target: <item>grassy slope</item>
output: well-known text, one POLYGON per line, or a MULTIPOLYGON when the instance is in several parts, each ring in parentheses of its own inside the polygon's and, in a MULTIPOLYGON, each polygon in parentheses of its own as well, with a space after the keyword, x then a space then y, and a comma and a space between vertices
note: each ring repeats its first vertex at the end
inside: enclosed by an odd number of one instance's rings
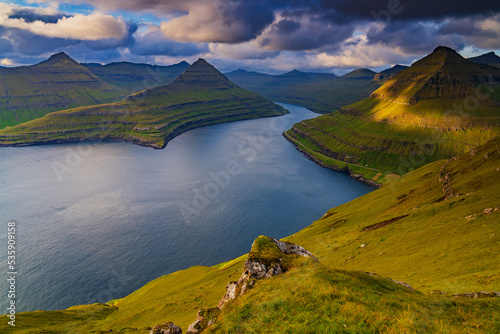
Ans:
POLYGON ((161 66, 145 64, 140 64, 125 62, 118 62, 105 65, 95 64, 82 64, 86 67, 101 79, 112 85, 122 88, 131 93, 154 87, 165 85, 171 82, 185 70, 189 67, 189 63, 183 62, 169 66, 161 66))
POLYGON ((485 84, 481 83, 481 76, 487 77, 488 70, 500 78, 500 74, 492 68, 474 64, 447 50, 439 50, 398 74, 372 94, 372 97, 342 108, 339 112, 298 123, 284 135, 307 154, 322 164, 335 169, 348 170, 352 173, 362 175, 381 184, 396 175, 401 175, 427 163, 452 156, 468 150, 474 146, 482 144, 500 134, 500 85, 496 82, 485 84))
POLYGON ((17 124, 41 117, 50 112, 79 106, 97 104, 115 101, 126 95, 124 91, 101 80, 90 71, 64 54, 58 54, 53 56, 48 60, 37 65, 12 68, 0 68, 0 128, 17 124))
POLYGON ((206 125, 245 119, 281 115, 287 111, 253 92, 240 88, 232 83, 204 60, 199 60, 189 68, 171 84, 146 90, 130 96, 121 102, 89 107, 83 107, 52 113, 42 118, 15 126, 0 130, 0 145, 13 146, 81 141, 86 140, 122 140, 156 148, 163 148, 170 139, 190 129, 206 125))
POLYGON ((240 86, 257 92, 273 100, 288 103, 297 104, 319 113, 330 113, 338 109, 342 106, 348 104, 358 101, 367 97, 375 90, 380 87, 381 83, 373 82, 371 78, 366 77, 362 79, 346 77, 335 77, 332 75, 322 74, 306 73, 294 71, 281 75, 270 75, 253 72, 248 72, 239 70, 227 74, 228 78, 240 86))
MULTIPOLYGON (((500 327, 500 298, 484 299, 453 298, 450 294, 477 291, 500 290, 499 254, 500 240, 499 210, 484 215, 482 210, 500 206, 499 185, 500 137, 479 148, 450 161, 442 160, 426 165, 360 198, 330 210, 323 218, 286 239, 305 247, 318 257, 319 265, 297 267, 284 275, 256 283, 256 287, 236 302, 228 304, 214 331, 275 332, 279 331, 300 332, 391 333, 493 333, 500 327), (358 270, 373 272, 409 283, 420 292, 412 292, 381 277, 364 274, 358 270), (440 174, 451 179, 449 185, 458 196, 443 200, 443 182, 438 180, 440 174), (445 294, 427 294, 433 290, 442 290, 445 294)), ((82 311, 27 312, 18 315, 18 325, 12 333, 36 333, 29 325, 41 329, 73 327, 68 333, 88 333, 92 331, 113 329, 125 333, 148 333, 146 328, 165 321, 172 321, 186 329, 200 307, 214 307, 224 293, 225 284, 239 277, 245 256, 214 267, 194 267, 162 277, 122 299, 110 302, 108 308, 98 305, 77 307, 82 311), (104 319, 91 313, 89 321, 78 320, 86 309, 102 310, 104 319)), ((2 315, 0 330, 6 330, 5 319, 2 315)))
POLYGON ((320 265, 314 265, 293 270, 286 274, 260 282, 251 290, 235 302, 228 304, 215 324, 206 333, 389 333, 494 333, 500 327, 500 316, 497 310, 500 305, 499 300, 485 299, 480 300, 452 299, 448 297, 424 295, 410 290, 387 279, 358 272, 333 270, 320 265))

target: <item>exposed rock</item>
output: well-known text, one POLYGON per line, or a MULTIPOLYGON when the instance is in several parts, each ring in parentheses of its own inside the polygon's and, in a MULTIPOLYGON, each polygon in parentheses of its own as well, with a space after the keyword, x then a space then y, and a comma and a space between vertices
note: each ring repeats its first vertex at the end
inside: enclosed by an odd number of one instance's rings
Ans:
POLYGON ((276 239, 270 238, 272 242, 276 244, 281 251, 286 254, 290 254, 302 256, 311 258, 317 262, 318 262, 318 259, 312 254, 307 250, 302 247, 292 243, 281 241, 276 239))
POLYGON ((461 293, 459 294, 455 294, 451 297, 458 297, 475 298, 494 297, 500 297, 500 292, 492 291, 486 291, 488 292, 482 291, 478 291, 480 292, 461 293))
POLYGON ((494 209, 492 208, 487 208, 483 210, 483 214, 491 214, 489 213, 493 212, 494 209))
MULTIPOLYGON (((384 278, 390 280, 393 282, 403 286, 413 291, 416 291, 407 283, 395 280, 389 277, 384 278)), ((379 276, 379 277, 381 276, 376 273, 368 272, 363 272, 371 276, 379 276)))
POLYGON ((238 281, 229 282, 226 287, 226 292, 219 302, 216 308, 203 308, 199 310, 196 319, 188 328, 187 334, 192 334, 201 333, 208 327, 214 325, 215 322, 225 304, 243 294, 254 286, 256 280, 272 277, 283 273, 287 271, 286 260, 291 256, 298 256, 310 258, 317 263, 317 258, 304 248, 294 244, 278 240, 264 236, 259 236, 252 245, 252 248, 244 265, 243 272, 238 281))
POLYGON ((154 327, 150 332, 150 334, 182 334, 182 331, 180 327, 176 325, 172 322, 164 322, 166 323, 159 324, 155 326, 154 327))
POLYGON ((244 294, 247 290, 252 288, 256 280, 272 277, 286 272, 287 268, 283 264, 283 258, 288 255, 295 255, 309 258, 316 262, 318 261, 316 257, 302 247, 291 243, 278 240, 270 237, 260 236, 254 242, 248 258, 245 262, 242 275, 237 282, 232 282, 228 283, 225 294, 216 307, 222 309, 226 303, 240 295, 244 294))
POLYGON ((193 334, 201 332, 208 327, 214 324, 215 319, 217 318, 220 313, 220 309, 216 307, 212 308, 203 308, 199 310, 196 319, 193 323, 189 325, 188 329, 187 334, 193 334))

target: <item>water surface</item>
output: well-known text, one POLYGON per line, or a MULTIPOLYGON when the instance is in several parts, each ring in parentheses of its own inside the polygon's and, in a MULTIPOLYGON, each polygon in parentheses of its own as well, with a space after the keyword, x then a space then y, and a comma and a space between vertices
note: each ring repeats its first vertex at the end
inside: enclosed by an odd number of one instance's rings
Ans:
MULTIPOLYGON (((350 179, 347 175, 322 168, 306 158, 280 134, 298 121, 318 116, 303 107, 283 104, 292 114, 279 117, 235 122, 196 129, 183 134, 171 141, 164 150, 155 150, 126 143, 91 143, 13 148, 0 148, 0 249, 6 249, 7 221, 12 220, 17 223, 18 268, 17 283, 17 311, 62 309, 77 304, 103 302, 126 295, 159 276, 195 265, 213 265, 247 253, 253 240, 260 234, 281 238, 294 233, 321 217, 328 209, 370 192, 372 188, 350 179)), ((0 253, 2 278, 6 276, 6 250, 0 253)), ((7 298, 1 297, 2 313, 6 313, 7 298)), ((5 279, 1 279, 1 291, 7 291, 5 279)))

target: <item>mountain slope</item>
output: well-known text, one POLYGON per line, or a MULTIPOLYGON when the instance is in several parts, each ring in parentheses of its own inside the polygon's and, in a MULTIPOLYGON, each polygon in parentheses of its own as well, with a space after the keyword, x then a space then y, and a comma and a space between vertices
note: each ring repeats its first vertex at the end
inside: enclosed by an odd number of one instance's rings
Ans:
POLYGON ((149 89, 129 96, 121 102, 88 107, 83 107, 52 113, 38 119, 12 127, 0 130, 0 146, 15 146, 72 142, 87 140, 121 140, 155 148, 163 148, 170 139, 190 129, 201 126, 237 120, 280 115, 285 114, 286 110, 255 93, 238 87, 203 59, 199 59, 171 83, 167 85, 149 89))
POLYGON ((298 148, 323 165, 334 169, 343 170, 380 184, 389 178, 396 177, 430 162, 449 157, 466 151, 474 146, 479 145, 500 134, 500 70, 490 66, 475 64, 465 59, 449 48, 438 47, 433 53, 400 72, 390 79, 367 99, 342 108, 339 112, 298 123, 285 133, 285 137, 294 143, 298 148))
POLYGON ((373 80, 378 82, 379 81, 383 82, 393 77, 400 72, 405 69, 409 67, 408 66, 398 65, 394 65, 393 67, 389 68, 378 73, 374 76, 373 80))
POLYGON ((163 66, 144 64, 139 64, 127 62, 112 63, 104 65, 96 64, 82 64, 100 78, 110 84, 121 88, 133 93, 154 87, 168 84, 189 67, 188 63, 184 61, 176 64, 168 66, 163 66))
MULTIPOLYGON (((226 305, 210 332, 308 332, 319 333, 342 332, 365 333, 494 333, 500 323, 500 298, 469 298, 452 295, 470 292, 500 290, 499 253, 500 240, 499 209, 500 204, 499 185, 500 138, 496 138, 468 153, 449 160, 438 161, 413 171, 375 191, 328 211, 320 220, 286 239, 311 251, 319 260, 319 264, 299 266, 282 275, 260 281, 242 296, 226 305), (387 277, 410 284, 416 292, 383 277, 387 277)), ((246 255, 211 268, 197 266, 158 278, 126 297, 103 304, 76 306, 63 311, 27 312, 15 315, 19 325, 10 330, 15 333, 54 332, 65 330, 71 332, 113 331, 123 333, 148 333, 154 325, 170 320, 184 329, 195 319, 198 308, 216 306, 225 290, 227 282, 238 280, 246 255)), ((0 331, 7 328, 6 316, 1 316, 0 331)))
POLYGON ((500 66, 500 57, 495 54, 495 52, 491 52, 475 57, 467 58, 471 61, 480 64, 486 64, 494 66, 500 66))
POLYGON ((36 65, 10 68, 0 68, 0 128, 25 122, 42 116, 50 112, 80 106, 105 103, 115 101, 127 94, 123 91, 101 80, 90 71, 63 53, 59 53, 52 56, 47 60, 36 65))
POLYGON ((255 91, 272 100, 300 105, 319 113, 329 113, 334 111, 344 105, 358 101, 367 97, 382 84, 378 82, 372 82, 373 76, 365 76, 356 80, 342 77, 338 77, 333 74, 325 73, 308 73, 295 70, 281 75, 271 75, 255 72, 250 72, 241 70, 237 70, 226 74, 231 80, 242 87, 255 91))

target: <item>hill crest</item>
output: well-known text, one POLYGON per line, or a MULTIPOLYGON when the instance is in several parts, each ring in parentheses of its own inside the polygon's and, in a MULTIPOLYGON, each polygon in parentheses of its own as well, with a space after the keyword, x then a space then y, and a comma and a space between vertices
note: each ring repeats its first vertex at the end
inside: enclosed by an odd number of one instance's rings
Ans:
MULTIPOLYGON (((464 58, 454 50, 443 46, 438 46, 432 53, 417 61, 410 67, 401 71, 374 92, 370 96, 382 99, 410 105, 415 104, 422 100, 451 99, 462 99, 475 94, 478 86, 483 84, 490 78, 494 80, 500 79, 500 72, 497 68, 486 65, 477 64, 464 58)), ((487 101, 482 101, 482 103, 493 105, 497 103, 488 98, 487 101)))

